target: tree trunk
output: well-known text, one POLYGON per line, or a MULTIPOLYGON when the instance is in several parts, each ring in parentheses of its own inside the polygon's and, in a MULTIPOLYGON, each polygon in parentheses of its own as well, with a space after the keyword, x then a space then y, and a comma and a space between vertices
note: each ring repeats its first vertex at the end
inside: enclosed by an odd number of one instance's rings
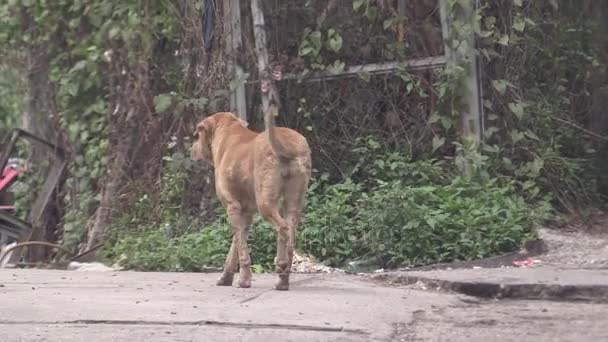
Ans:
MULTIPOLYGON (((56 108, 53 87, 49 78, 49 66, 50 58, 47 53, 48 49, 47 44, 35 44, 27 49, 27 98, 24 112, 22 116, 22 126, 25 130, 53 143, 60 145, 60 129, 56 119, 56 108)), ((62 207, 57 189, 52 195, 40 221, 39 226, 35 226, 31 236, 31 240, 57 241, 57 228, 61 219, 62 207)), ((44 247, 35 246, 29 249, 27 260, 34 262, 44 260, 46 256, 44 247)), ((35 165, 40 165, 50 160, 46 151, 34 147, 31 162, 35 165)), ((61 188, 64 178, 62 178, 57 188, 61 188)))
POLYGON ((127 184, 128 180, 135 177, 148 180, 158 177, 160 164, 155 162, 153 155, 157 154, 157 150, 162 136, 161 125, 150 112, 151 108, 150 83, 150 65, 146 63, 140 63, 135 66, 130 66, 131 73, 124 74, 120 72, 128 65, 126 54, 121 58, 117 58, 108 74, 113 75, 109 79, 109 89, 112 89, 110 97, 110 108, 115 108, 109 113, 110 151, 111 161, 102 186, 100 204, 96 212, 92 225, 88 229, 87 241, 81 248, 81 252, 94 248, 103 243, 114 218, 120 211, 116 204, 123 188, 127 184))
MULTIPOLYGON (((608 136, 608 115, 605 110, 608 106, 608 72, 604 67, 602 72, 599 71, 593 74, 591 82, 592 84, 592 95, 591 116, 589 128, 602 136, 608 136)), ((608 23, 606 19, 608 15, 608 6, 607 2, 593 1, 591 8, 598 26, 593 37, 593 43, 596 49, 599 53, 600 64, 604 65, 608 65, 608 23)), ((595 161, 598 179, 597 178, 599 192, 608 200, 608 141, 604 141, 599 150, 595 161)))

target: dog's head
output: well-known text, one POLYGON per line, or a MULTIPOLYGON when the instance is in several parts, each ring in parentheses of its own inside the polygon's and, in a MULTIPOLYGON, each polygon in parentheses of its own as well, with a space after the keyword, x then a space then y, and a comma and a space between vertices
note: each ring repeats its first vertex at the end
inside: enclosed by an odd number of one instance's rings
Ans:
POLYGON ((212 115, 199 122, 194 132, 195 141, 192 146, 191 153, 191 159, 195 161, 203 160, 213 165, 212 143, 215 134, 218 127, 226 126, 237 122, 247 128, 247 122, 228 112, 221 112, 212 115))

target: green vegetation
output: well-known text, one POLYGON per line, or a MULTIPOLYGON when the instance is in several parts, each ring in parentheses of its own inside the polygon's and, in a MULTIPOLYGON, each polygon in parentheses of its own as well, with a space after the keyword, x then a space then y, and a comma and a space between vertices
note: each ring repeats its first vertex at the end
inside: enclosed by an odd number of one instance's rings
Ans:
MULTIPOLYGON (((469 33, 475 32, 483 87, 484 127, 482 145, 474 151, 461 135, 462 100, 458 95, 467 66, 454 63, 442 68, 420 71, 401 68, 391 75, 361 74, 351 79, 303 84, 289 81, 280 84, 282 108, 280 123, 304 133, 312 146, 315 171, 299 233, 297 249, 335 267, 353 260, 373 260, 380 268, 479 258, 516 249, 535 236, 535 228, 552 215, 563 213, 584 218, 589 208, 603 207, 608 185, 605 174, 608 93, 606 5, 598 1, 482 1, 472 23, 458 20, 463 0, 447 0, 451 33, 447 44, 456 50, 466 49, 469 33), (462 177, 457 169, 464 159, 472 167, 471 177, 462 177)), ((213 198, 212 172, 187 158, 192 129, 202 114, 228 108, 227 91, 240 81, 227 77, 221 25, 216 25, 215 41, 209 51, 201 45, 201 1, 11 0, 0 3, 0 135, 39 111, 58 142, 69 152, 70 168, 53 204, 61 222, 43 235, 56 237, 69 249, 95 245, 94 232, 105 238, 104 256, 134 270, 202 271, 222 266, 232 233, 221 208, 213 198)), ((291 72, 340 71, 351 65, 390 62, 443 53, 443 41, 438 36, 439 14, 433 1, 408 2, 408 14, 404 17, 386 1, 354 0, 337 15, 326 1, 301 1, 288 1, 265 6, 269 52, 291 72)), ((258 272, 272 269, 275 245, 274 231, 257 217, 250 235, 253 261, 258 272)), ((255 56, 246 51, 240 61, 255 82, 255 56)), ((251 127, 261 128, 259 112, 249 113, 251 127)), ((245 24, 244 39, 254 37, 245 24)))
MULTIPOLYGON (((310 188, 307 207, 298 234, 298 250, 332 266, 343 266, 346 262, 361 259, 373 259, 377 267, 391 267, 480 258, 515 250, 528 240, 535 238, 534 227, 550 216, 550 206, 547 200, 529 203, 516 191, 513 182, 506 178, 483 178, 469 179, 453 175, 442 162, 431 161, 413 162, 395 153, 367 159, 374 147, 363 147, 354 152, 362 157, 349 178, 337 184, 331 184, 321 179, 314 181, 310 188)), ((207 225, 193 217, 182 218, 173 215, 179 202, 178 194, 184 191, 183 168, 168 168, 161 197, 165 199, 156 210, 146 197, 141 198, 129 213, 115 223, 113 243, 104 251, 107 258, 120 261, 127 268, 141 270, 196 271, 221 267, 229 247, 231 229, 224 215, 207 225), (160 212, 162 217, 150 221, 149 212, 160 212)), ((273 229, 258 216, 251 229, 250 240, 254 269, 258 271, 272 270, 276 241, 273 229)), ((371 146, 378 145, 371 140, 371 146)))

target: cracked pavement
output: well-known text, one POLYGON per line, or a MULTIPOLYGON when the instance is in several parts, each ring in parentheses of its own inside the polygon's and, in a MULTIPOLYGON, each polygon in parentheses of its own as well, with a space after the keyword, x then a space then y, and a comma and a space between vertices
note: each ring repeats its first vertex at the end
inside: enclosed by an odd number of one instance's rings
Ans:
POLYGON ((252 289, 214 286, 218 274, 66 271, 0 269, 0 341, 121 341, 372 341, 487 341, 489 337, 497 341, 515 341, 528 340, 533 336, 535 341, 591 341, 608 340, 608 328, 605 323, 608 312, 608 306, 602 304, 512 300, 484 300, 458 294, 421 289, 415 285, 390 286, 363 276, 336 274, 294 274, 290 292, 272 291, 275 275, 255 275, 252 289))

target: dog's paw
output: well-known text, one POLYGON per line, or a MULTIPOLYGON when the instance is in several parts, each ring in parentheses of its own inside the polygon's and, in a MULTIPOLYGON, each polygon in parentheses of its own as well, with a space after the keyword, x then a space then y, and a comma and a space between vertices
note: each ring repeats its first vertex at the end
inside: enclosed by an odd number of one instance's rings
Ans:
POLYGON ((216 285, 219 286, 232 286, 234 277, 233 274, 229 274, 225 273, 217 280, 216 285))
POLYGON ((281 291, 285 291, 289 290, 289 275, 287 274, 285 275, 281 274, 280 276, 279 274, 279 279, 278 281, 275 285, 275 290, 281 291))
POLYGON ((281 283, 277 283, 275 286, 275 290, 280 291, 288 291, 289 289, 289 284, 281 283))
POLYGON ((251 286, 252 279, 252 275, 251 271, 249 267, 241 266, 240 268, 238 286, 241 288, 250 288, 251 286))
POLYGON ((251 279, 239 279, 238 286, 241 288, 250 288, 251 286, 251 279))

